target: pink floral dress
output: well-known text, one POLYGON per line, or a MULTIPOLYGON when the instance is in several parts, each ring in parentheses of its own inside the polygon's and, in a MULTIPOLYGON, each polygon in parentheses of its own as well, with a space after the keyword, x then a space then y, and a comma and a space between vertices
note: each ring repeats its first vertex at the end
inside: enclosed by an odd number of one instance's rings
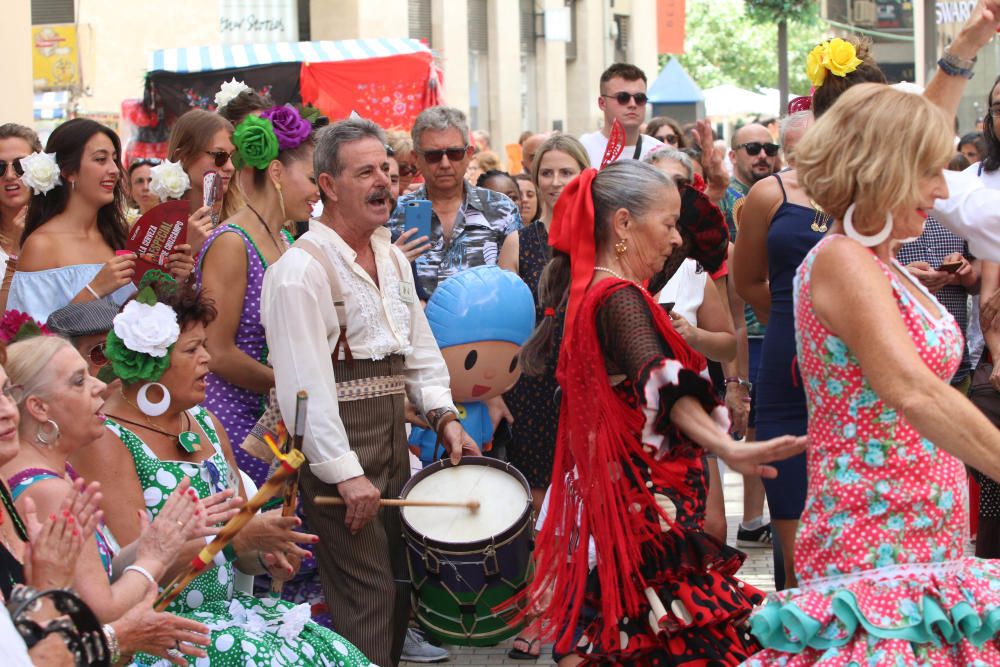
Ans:
MULTIPOLYGON (((752 632, 765 648, 745 663, 754 667, 797 667, 806 665, 884 667, 958 665, 1000 665, 1000 648, 995 638, 1000 626, 1000 563, 962 556, 969 539, 964 464, 920 435, 876 395, 850 350, 817 319, 811 302, 810 275, 815 257, 834 236, 827 236, 807 256, 795 275, 795 306, 798 362, 805 385, 809 413, 808 494, 795 545, 795 566, 800 588, 773 593, 751 619, 752 632)), ((924 288, 914 280, 906 284, 873 254, 873 258, 891 283, 900 314, 923 360, 941 379, 949 379, 961 361, 964 340, 952 316, 936 302, 929 312, 912 294, 924 288)))

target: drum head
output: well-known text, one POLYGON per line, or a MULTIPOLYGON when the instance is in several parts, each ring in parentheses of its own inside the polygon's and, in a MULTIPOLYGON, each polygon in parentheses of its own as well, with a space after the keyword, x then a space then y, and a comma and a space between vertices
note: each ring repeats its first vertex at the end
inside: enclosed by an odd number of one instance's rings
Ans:
POLYGON ((402 517, 412 530, 436 542, 455 544, 467 544, 489 539, 505 532, 523 518, 530 501, 529 491, 523 477, 512 468, 510 473, 504 464, 481 458, 472 459, 466 458, 458 465, 434 463, 411 480, 403 494, 406 499, 465 503, 476 499, 481 505, 475 512, 465 508, 427 507, 403 507, 402 517))

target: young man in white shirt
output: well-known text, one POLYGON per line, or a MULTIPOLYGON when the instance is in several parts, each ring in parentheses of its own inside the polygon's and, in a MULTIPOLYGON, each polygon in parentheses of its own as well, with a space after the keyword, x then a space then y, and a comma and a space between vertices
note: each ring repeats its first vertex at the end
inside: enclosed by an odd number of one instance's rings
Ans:
POLYGON ((604 115, 604 125, 600 131, 584 134, 579 139, 586 148, 592 167, 599 168, 606 150, 613 123, 617 119, 625 131, 625 145, 618 159, 640 159, 656 148, 664 144, 651 136, 640 134, 639 128, 646 118, 646 106, 648 99, 646 95, 647 81, 645 73, 639 68, 633 65, 624 63, 615 63, 603 72, 600 81, 600 95, 597 102, 604 115))

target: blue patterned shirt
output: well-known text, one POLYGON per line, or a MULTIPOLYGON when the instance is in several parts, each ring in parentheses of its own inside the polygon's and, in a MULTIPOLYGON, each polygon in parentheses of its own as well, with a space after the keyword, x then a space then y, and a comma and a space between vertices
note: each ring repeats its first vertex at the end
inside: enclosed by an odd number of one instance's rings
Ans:
MULTIPOLYGON (((523 228, 518 206, 505 195, 465 183, 465 200, 457 213, 450 238, 444 238, 441 222, 436 212, 432 212, 431 223, 430 248, 415 261, 417 282, 429 298, 440 282, 465 269, 487 264, 496 264, 500 249, 508 235, 523 228)), ((426 186, 422 186, 416 192, 401 196, 388 224, 394 241, 404 232, 405 209, 408 202, 419 199, 427 199, 426 186)))

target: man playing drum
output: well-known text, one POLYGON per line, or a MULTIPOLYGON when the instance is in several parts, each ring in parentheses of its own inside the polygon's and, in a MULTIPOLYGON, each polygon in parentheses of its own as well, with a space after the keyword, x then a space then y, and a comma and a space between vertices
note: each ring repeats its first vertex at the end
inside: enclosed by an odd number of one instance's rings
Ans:
POLYGON ((287 424, 293 422, 296 392, 306 390, 309 396, 304 452, 310 465, 300 473, 305 512, 312 530, 320 536, 315 552, 334 627, 379 666, 398 664, 409 613, 409 588, 398 508, 380 508, 379 498, 397 497, 411 473, 403 421, 405 396, 426 417, 456 464, 464 453, 480 453, 459 423, 449 387, 448 372, 417 299, 411 270, 402 252, 392 246, 386 225, 391 194, 383 130, 370 121, 352 118, 321 130, 313 158, 324 207, 322 218, 311 220, 309 231, 266 272, 260 307, 282 414, 287 424), (318 506, 315 496, 342 496, 345 506, 318 506))

